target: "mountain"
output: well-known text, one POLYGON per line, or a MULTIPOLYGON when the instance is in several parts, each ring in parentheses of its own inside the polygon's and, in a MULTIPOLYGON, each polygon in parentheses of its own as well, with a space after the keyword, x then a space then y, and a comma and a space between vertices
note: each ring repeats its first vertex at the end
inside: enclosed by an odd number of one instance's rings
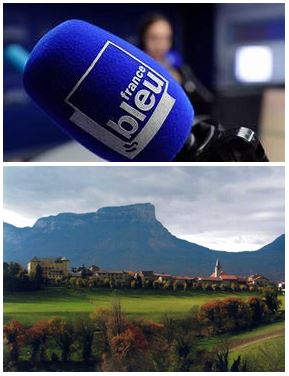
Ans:
POLYGON ((213 270, 217 256, 221 262, 223 268, 227 273, 245 275, 260 273, 273 280, 284 280, 285 250, 285 235, 281 235, 276 240, 257 251, 245 252, 229 252, 215 251, 178 238, 171 234, 156 218, 154 205, 148 203, 116 207, 104 207, 95 212, 82 214, 64 213, 38 219, 33 227, 18 228, 4 222, 4 261, 16 261, 24 265, 34 256, 51 257, 65 256, 70 259, 71 265, 92 264, 98 265, 102 268, 132 270, 151 270, 181 275, 208 276, 213 270))

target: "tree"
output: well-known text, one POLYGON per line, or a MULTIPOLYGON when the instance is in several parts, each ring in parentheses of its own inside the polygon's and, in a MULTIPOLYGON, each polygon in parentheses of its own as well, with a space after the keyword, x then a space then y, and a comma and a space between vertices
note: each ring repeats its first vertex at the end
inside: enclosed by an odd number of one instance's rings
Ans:
POLYGON ((114 289, 116 286, 115 280, 112 278, 110 278, 109 281, 109 285, 111 289, 114 289))
POLYGON ((97 346, 100 352, 104 353, 108 353, 109 351, 109 340, 107 330, 108 332, 108 323, 109 317, 111 314, 111 309, 97 308, 90 316, 91 319, 93 323, 93 325, 95 329, 95 336, 97 344, 97 346))
POLYGON ((246 285, 242 285, 244 284, 240 285, 240 291, 245 292, 243 291, 248 291, 248 286, 246 285))
POLYGON ((212 284, 212 290, 215 291, 219 290, 219 288, 218 284, 212 284))
POLYGON ((35 273, 33 275, 33 281, 35 289, 41 289, 43 282, 43 272, 41 267, 38 263, 35 269, 35 273))
POLYGON ((279 299, 278 300, 278 295, 277 291, 269 288, 265 288, 263 292, 263 300, 272 314, 276 313, 277 312, 279 308, 281 303, 279 299))
POLYGON ((164 289, 166 290, 170 290, 172 285, 173 284, 169 281, 171 280, 166 280, 163 285, 164 289))
POLYGON ((205 328, 210 332, 215 333, 219 333, 231 331, 240 329, 247 326, 251 321, 251 313, 249 305, 245 302, 240 299, 236 298, 226 298, 228 299, 211 301, 201 306, 199 313, 199 319, 205 328))
POLYGON ((127 318, 123 311, 122 310, 121 305, 119 299, 115 298, 112 302, 112 306, 110 315, 108 316, 107 325, 107 329, 109 337, 111 338, 115 336, 119 335, 126 329, 127 325, 127 318))
POLYGON ((185 280, 183 283, 183 290, 186 291, 188 286, 188 284, 185 280))
POLYGON ((73 323, 57 317, 49 320, 49 333, 55 338, 56 342, 62 351, 61 356, 62 361, 66 361, 70 359, 71 354, 72 350, 72 345, 75 339, 75 335, 73 323))
POLYGON ((20 349, 20 348, 23 343, 25 330, 22 324, 16 320, 12 320, 4 326, 4 334, 5 342, 6 342, 9 353, 10 359, 12 362, 17 362, 19 357, 20 349))
POLYGON ((159 336, 163 334, 164 329, 164 325, 160 323, 155 322, 151 320, 145 319, 139 319, 134 322, 135 325, 140 328, 148 341, 150 342, 157 336, 159 336))
POLYGON ((156 280, 154 280, 152 285, 154 289, 156 289, 160 287, 160 283, 156 280))
POLYGON ((193 282, 191 286, 192 290, 196 290, 200 287, 199 286, 198 282, 193 282))
POLYGON ((46 359, 46 348, 49 332, 49 325, 48 321, 44 320, 42 320, 37 322, 31 327, 27 330, 25 338, 28 345, 30 345, 31 349, 31 359, 32 361, 36 361, 39 354, 39 360, 42 361, 46 359))
POLYGON ((115 337, 111 338, 112 364, 114 363, 118 364, 118 369, 124 370, 129 372, 144 371, 152 370, 148 353, 148 344, 146 339, 141 329, 137 327, 130 324, 124 331, 115 337))
POLYGON ((152 287, 152 282, 148 279, 143 279, 142 282, 142 288, 147 289, 151 287, 152 287))
POLYGON ((8 270, 9 274, 14 276, 18 276, 21 271, 23 271, 23 269, 19 263, 14 262, 10 262, 9 265, 8 270))
POLYGON ((133 279, 130 284, 130 287, 133 288, 133 289, 137 287, 137 283, 135 279, 133 279))
POLYGON ((89 289, 91 289, 97 286, 97 283, 95 278, 89 278, 87 285, 89 289))
POLYGON ((178 287, 178 282, 176 279, 173 283, 173 290, 176 291, 177 291, 178 287))
POLYGON ((256 297, 251 297, 248 301, 248 303, 252 313, 252 322, 253 324, 257 324, 261 322, 263 319, 266 313, 267 309, 265 302, 260 298, 256 297))
POLYGON ((117 355, 118 357, 123 358, 127 356, 128 354, 132 355, 133 352, 141 350, 147 350, 148 346, 147 342, 140 328, 138 328, 130 324, 125 330, 111 339, 111 345, 113 353, 117 355))
POLYGON ((79 318, 76 322, 76 326, 75 324, 77 337, 79 339, 82 346, 82 354, 83 360, 87 361, 91 359, 92 353, 92 347, 94 336, 95 327, 94 326, 92 320, 85 318, 79 318))
POLYGON ((220 286, 219 286, 221 291, 226 291, 226 285, 222 283, 221 282, 220 286))
POLYGON ((3 266, 3 283, 4 291, 23 291, 30 290, 34 288, 32 283, 28 277, 27 272, 26 270, 22 269, 21 265, 17 263, 13 262, 8 263, 4 263, 3 266))
POLYGON ((234 359, 230 368, 229 363, 229 359, 228 361, 229 353, 229 349, 227 348, 223 348, 217 352, 215 361, 213 367, 212 371, 223 372, 246 372, 247 370, 246 362, 242 363, 241 362, 241 357, 239 356, 235 359, 234 359))
POLYGON ((192 369, 191 368, 195 361, 194 352, 194 346, 196 342, 196 339, 192 332, 188 331, 190 332, 182 332, 180 336, 180 334, 176 336, 175 341, 175 351, 177 356, 177 360, 176 371, 184 372, 188 372, 192 369))

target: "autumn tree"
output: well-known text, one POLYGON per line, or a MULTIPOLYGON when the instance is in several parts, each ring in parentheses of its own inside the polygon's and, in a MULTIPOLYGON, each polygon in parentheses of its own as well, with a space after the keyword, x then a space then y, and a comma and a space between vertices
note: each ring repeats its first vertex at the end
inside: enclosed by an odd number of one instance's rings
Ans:
POLYGON ((107 327, 108 335, 111 338, 115 336, 119 335, 126 329, 128 321, 126 316, 122 309, 119 299, 115 298, 112 302, 111 312, 110 313, 108 317, 107 323, 107 327))
POLYGON ((205 328, 206 327, 209 333, 219 333, 231 331, 240 329, 246 327, 251 321, 251 313, 250 308, 248 304, 242 300, 237 298, 228 298, 223 300, 217 300, 211 301, 201 306, 199 313, 199 319, 205 328))
POLYGON ((46 359, 46 348, 48 339, 49 331, 49 325, 48 321, 44 320, 42 320, 37 322, 31 327, 26 331, 25 340, 25 341, 31 348, 31 359, 32 361, 36 361, 38 356, 39 356, 39 360, 42 361, 46 359))
POLYGON ((120 365, 121 369, 129 372, 132 371, 147 371, 152 370, 149 366, 148 347, 149 349, 148 343, 141 329, 137 327, 130 324, 124 331, 117 335, 111 338, 111 342, 112 361, 116 361, 120 365))
POLYGON ((23 326, 20 322, 16 320, 12 320, 4 326, 4 340, 7 345, 8 350, 9 352, 10 360, 14 362, 17 362, 19 357, 20 349, 24 339, 25 330, 23 326))
POLYGON ((267 309, 265 302, 260 298, 256 297, 251 297, 248 301, 248 303, 252 313, 252 322, 253 324, 257 324, 261 322, 265 316, 267 309))
POLYGON ((97 308, 90 316, 91 320, 92 320, 95 331, 95 339, 97 343, 97 347, 100 352, 103 353, 108 353, 110 348, 108 335, 107 330, 108 324, 108 320, 111 313, 111 310, 106 308, 97 308))

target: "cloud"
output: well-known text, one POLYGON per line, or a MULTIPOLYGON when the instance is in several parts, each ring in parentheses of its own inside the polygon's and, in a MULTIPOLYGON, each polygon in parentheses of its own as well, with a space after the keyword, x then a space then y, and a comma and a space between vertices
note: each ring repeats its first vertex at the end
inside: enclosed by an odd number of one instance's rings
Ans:
POLYGON ((126 167, 110 166, 82 167, 4 167, 4 208, 10 212, 9 221, 13 219, 11 212, 16 213, 14 223, 17 224, 17 217, 26 219, 29 225, 32 219, 61 212, 90 212, 104 206, 122 205, 140 202, 152 202, 156 207, 156 213, 159 220, 174 234, 217 249, 229 249, 233 250, 254 249, 267 243, 285 231, 284 224, 284 168, 275 166, 243 167, 237 166, 210 166, 164 167, 130 166, 126 167))

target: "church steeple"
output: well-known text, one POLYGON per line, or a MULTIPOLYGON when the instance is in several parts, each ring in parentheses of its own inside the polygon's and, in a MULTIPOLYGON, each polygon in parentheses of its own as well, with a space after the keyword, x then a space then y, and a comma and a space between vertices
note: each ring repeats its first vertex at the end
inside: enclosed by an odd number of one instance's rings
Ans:
POLYGON ((217 259, 215 267, 215 277, 218 278, 220 277, 221 273, 221 265, 219 261, 219 259, 217 259))

